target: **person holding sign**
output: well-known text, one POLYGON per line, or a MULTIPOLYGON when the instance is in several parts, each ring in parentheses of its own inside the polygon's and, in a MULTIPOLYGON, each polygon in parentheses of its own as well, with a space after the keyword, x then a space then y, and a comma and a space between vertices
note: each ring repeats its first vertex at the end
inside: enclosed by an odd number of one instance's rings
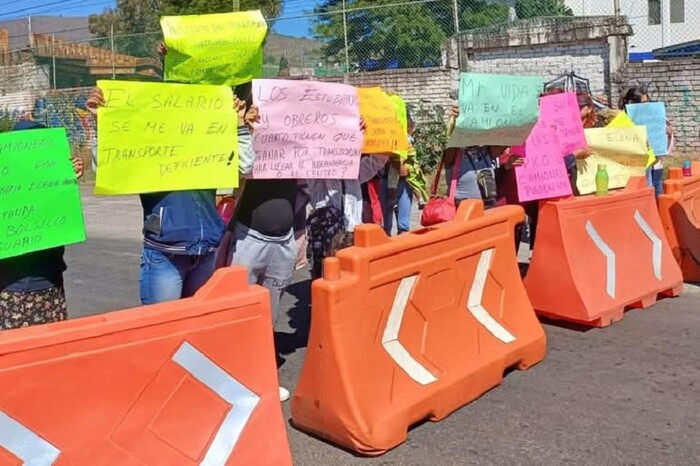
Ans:
POLYGON ((639 87, 632 87, 625 93, 620 102, 620 110, 626 110, 633 121, 638 125, 644 125, 648 126, 648 134, 651 135, 658 132, 654 130, 653 126, 659 127, 653 124, 658 116, 659 124, 663 125, 665 121, 665 135, 660 127, 661 139, 665 136, 666 142, 652 145, 654 152, 657 157, 657 161, 652 167, 647 170, 647 182, 648 186, 653 187, 657 196, 663 193, 663 175, 664 165, 659 158, 672 152, 674 145, 674 135, 670 122, 665 116, 665 110, 662 103, 657 102, 652 104, 648 93, 645 89, 639 87), (636 112, 641 104, 649 104, 650 106, 642 111, 636 112), (658 107, 660 109, 659 114, 654 113, 658 107), (650 115, 644 115, 645 112, 650 115))
POLYGON ((426 182, 417 159, 417 152, 415 148, 413 136, 415 129, 415 124, 410 112, 406 112, 408 149, 406 158, 393 157, 380 177, 381 183, 381 196, 383 208, 383 226, 388 236, 392 234, 394 220, 396 216, 397 234, 407 233, 410 229, 411 212, 414 194, 418 195, 422 201, 427 201, 428 195, 426 188, 426 182))
MULTIPOLYGON (((223 222, 216 209, 214 189, 201 189, 140 194, 144 223, 143 231, 144 237, 140 278, 140 296, 142 304, 147 305, 193 296, 198 289, 205 284, 214 272, 215 254, 225 229, 223 222)), ((242 161, 244 154, 253 150, 249 131, 242 118, 241 108, 239 108, 238 145, 242 161)), ((87 107, 97 118, 97 109, 106 103, 101 89, 95 88, 87 103, 87 107)), ((99 169, 97 153, 92 153, 99 169)))
MULTIPOLYGON (((67 319, 67 308, 65 296, 63 277, 66 267, 64 260, 64 247, 62 246, 0 259, 0 329, 4 330, 59 321, 67 319)), ((45 126, 32 121, 22 121, 15 124, 14 131, 18 131, 45 128, 45 126)), ((72 158, 73 170, 78 179, 83 175, 83 160, 78 158, 72 158)))
MULTIPOLYGON (((486 209, 497 206, 497 179, 501 179, 505 174, 524 162, 520 156, 506 157, 504 163, 500 165, 499 160, 507 150, 507 146, 472 146, 464 148, 456 148, 450 147, 443 152, 443 163, 445 167, 445 175, 447 180, 451 180, 453 176, 457 176, 456 190, 454 198, 457 206, 463 199, 481 199, 486 209), (453 175, 456 169, 457 173, 453 175)), ((460 108, 456 106, 452 106, 452 114, 448 123, 448 138, 450 132, 455 126, 455 122, 459 116, 460 108)))

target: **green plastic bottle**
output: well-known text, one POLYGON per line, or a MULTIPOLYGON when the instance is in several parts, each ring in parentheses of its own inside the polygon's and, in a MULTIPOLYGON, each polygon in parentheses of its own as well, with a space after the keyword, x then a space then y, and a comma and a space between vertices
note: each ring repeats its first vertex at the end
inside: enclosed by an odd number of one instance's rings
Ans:
POLYGON ((596 196, 604 196, 608 194, 609 177, 608 176, 607 169, 605 164, 599 164, 595 179, 596 185, 596 196))

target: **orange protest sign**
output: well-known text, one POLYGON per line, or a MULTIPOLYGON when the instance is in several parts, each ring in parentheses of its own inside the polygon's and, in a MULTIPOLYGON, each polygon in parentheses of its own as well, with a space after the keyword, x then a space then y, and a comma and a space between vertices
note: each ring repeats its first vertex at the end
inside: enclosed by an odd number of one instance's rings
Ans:
POLYGON ((364 119, 366 126, 365 138, 362 153, 368 154, 389 153, 396 153, 408 150, 408 142, 406 133, 399 120, 394 106, 388 96, 378 87, 371 88, 358 88, 358 100, 361 115, 364 119))

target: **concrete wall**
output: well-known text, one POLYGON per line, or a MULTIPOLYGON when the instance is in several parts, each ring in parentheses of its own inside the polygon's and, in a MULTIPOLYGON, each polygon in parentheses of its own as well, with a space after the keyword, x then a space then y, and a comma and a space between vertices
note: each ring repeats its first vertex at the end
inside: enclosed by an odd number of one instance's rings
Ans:
POLYGON ((51 87, 50 68, 45 65, 39 65, 29 62, 21 64, 15 65, 0 66, 0 96, 14 93, 50 89, 51 87))
POLYGON ((627 36, 631 34, 631 27, 623 22, 619 23, 612 17, 592 17, 588 18, 545 18, 516 22, 463 34, 458 38, 462 70, 476 72, 540 76, 548 81, 573 71, 578 75, 589 80, 592 94, 610 95, 612 76, 624 63, 626 56, 625 44, 627 36))
POLYGON ((385 90, 401 95, 410 107, 425 106, 436 106, 443 107, 446 112, 455 101, 456 97, 454 90, 455 82, 458 77, 458 70, 445 67, 430 68, 386 70, 379 71, 354 73, 343 76, 338 76, 318 78, 306 77, 302 79, 313 79, 325 82, 347 83, 351 85, 368 87, 379 86, 385 90))
POLYGON ((586 41, 571 46, 561 45, 527 46, 512 48, 500 48, 484 50, 478 50, 468 54, 468 60, 467 69, 472 72, 542 76, 546 82, 573 70, 578 75, 590 79, 591 91, 595 94, 607 94, 609 90, 609 71, 610 55, 608 42, 599 41, 586 41))
POLYGON ((630 63, 616 76, 613 97, 616 104, 620 97, 629 87, 641 85, 649 91, 653 100, 665 101, 668 117, 673 127, 676 138, 676 152, 696 154, 700 154, 700 59, 682 59, 669 61, 640 63, 630 63))

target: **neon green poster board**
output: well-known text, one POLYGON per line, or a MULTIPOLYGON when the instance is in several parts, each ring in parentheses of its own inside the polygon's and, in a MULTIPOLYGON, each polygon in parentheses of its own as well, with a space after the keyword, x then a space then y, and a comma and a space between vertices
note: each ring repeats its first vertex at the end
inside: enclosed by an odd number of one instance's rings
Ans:
POLYGON ((267 33, 267 23, 259 10, 252 11, 216 14, 181 16, 166 16, 161 19, 161 26, 168 51, 165 57, 165 81, 234 86, 262 77, 263 57, 263 43, 267 33))
POLYGON ((98 155, 95 194, 117 195, 198 189, 234 188, 238 186, 237 114, 233 109, 233 94, 230 87, 187 84, 130 82, 122 81, 97 81, 104 94, 105 106, 98 110, 98 155))
POLYGON ((17 256, 22 254, 85 241, 86 235, 78 185, 70 158, 70 148, 64 128, 52 128, 9 132, 0 134, 0 259, 17 256))

